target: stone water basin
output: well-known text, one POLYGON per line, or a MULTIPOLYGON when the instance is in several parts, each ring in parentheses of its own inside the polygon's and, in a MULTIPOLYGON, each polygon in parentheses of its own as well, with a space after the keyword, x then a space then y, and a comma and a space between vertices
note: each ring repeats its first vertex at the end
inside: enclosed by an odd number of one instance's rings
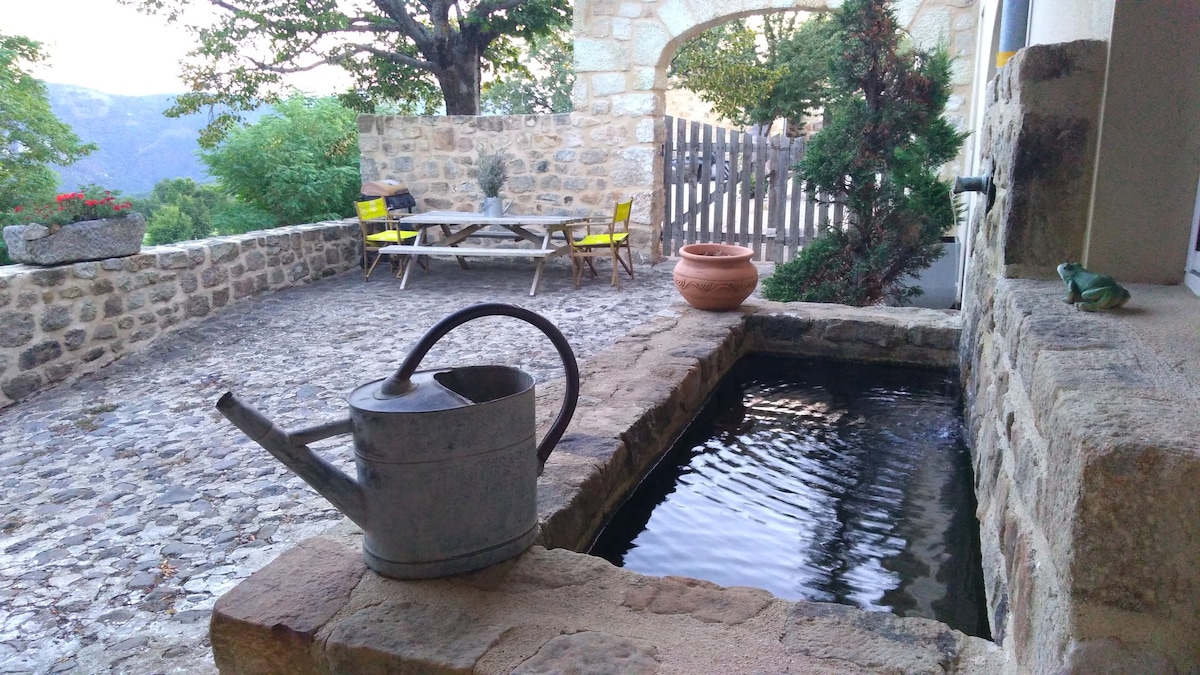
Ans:
MULTIPOLYGON (((958 317, 954 312, 758 302, 724 314, 692 310, 648 324, 582 366, 580 405, 565 436, 549 459, 539 487, 539 543, 519 558, 445 580, 405 581, 381 578, 365 569, 360 550, 360 534, 349 523, 300 544, 223 596, 214 609, 210 632, 215 660, 222 673, 416 672, 441 673, 577 672, 646 673, 1005 673, 1004 653, 989 641, 964 634, 934 620, 902 617, 826 603, 782 600, 759 588, 727 587, 689 578, 643 576, 582 553, 596 532, 687 425, 725 372, 743 355, 750 352, 829 357, 953 368, 957 361, 958 317)), ((538 389, 539 420, 544 430, 561 401, 562 383, 548 383, 538 389)))

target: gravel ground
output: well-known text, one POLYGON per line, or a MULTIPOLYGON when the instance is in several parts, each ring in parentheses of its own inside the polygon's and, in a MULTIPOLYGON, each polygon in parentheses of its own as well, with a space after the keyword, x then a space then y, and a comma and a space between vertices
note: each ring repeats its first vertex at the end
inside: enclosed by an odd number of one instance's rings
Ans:
MULTIPOLYGON (((345 396, 356 386, 391 374, 420 335, 449 312, 482 301, 508 302, 536 311, 559 326, 582 361, 645 321, 684 310, 669 278, 673 263, 637 267, 638 277, 613 290, 602 276, 573 290, 566 265, 549 266, 538 297, 527 297, 533 266, 485 259, 462 271, 451 260, 436 260, 430 274, 418 273, 403 292, 395 279, 379 271, 365 284, 358 272, 252 299, 176 332, 100 371, 0 411, 0 464, 4 469, 0 530, 0 672, 215 673, 207 633, 208 618, 215 599, 294 544, 334 525, 342 516, 293 474, 226 422, 213 408, 218 396, 230 389, 287 430, 345 416, 345 396)), ((562 375, 555 348, 534 327, 512 318, 483 318, 454 329, 427 355, 421 367, 499 363, 519 366, 544 382, 562 375)), ((331 461, 351 471, 348 436, 315 444, 331 461)))

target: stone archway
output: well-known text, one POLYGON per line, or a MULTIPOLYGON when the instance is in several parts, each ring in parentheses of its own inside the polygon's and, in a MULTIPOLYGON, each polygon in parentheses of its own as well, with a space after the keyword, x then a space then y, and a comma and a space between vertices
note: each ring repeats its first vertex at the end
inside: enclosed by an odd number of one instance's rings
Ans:
MULTIPOLYGON (((650 259, 662 259, 658 236, 664 209, 661 186, 662 162, 660 148, 665 136, 663 121, 668 63, 682 43, 707 28, 743 17, 793 10, 827 11, 841 4, 839 0, 728 0, 719 3, 712 0, 582 0, 576 3, 573 28, 576 78, 573 100, 572 124, 582 132, 581 142, 591 150, 604 153, 613 191, 634 199, 633 221, 649 229, 648 245, 650 259)), ((899 19, 919 45, 928 46, 943 41, 956 57, 954 91, 948 111, 960 129, 967 129, 970 81, 974 65, 977 8, 971 0, 904 0, 893 4, 899 19)), ((954 170, 958 173, 970 149, 965 146, 954 170)))

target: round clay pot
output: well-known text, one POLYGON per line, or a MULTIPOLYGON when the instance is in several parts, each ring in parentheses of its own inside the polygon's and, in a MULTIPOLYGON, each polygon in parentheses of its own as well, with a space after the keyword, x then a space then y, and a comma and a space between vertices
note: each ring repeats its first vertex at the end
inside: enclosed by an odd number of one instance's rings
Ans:
POLYGON ((682 246, 680 250, 680 259, 673 272, 675 286, 688 304, 698 309, 714 311, 726 311, 736 309, 755 289, 758 279, 758 270, 751 261, 753 250, 742 246, 712 243, 699 243, 682 246))

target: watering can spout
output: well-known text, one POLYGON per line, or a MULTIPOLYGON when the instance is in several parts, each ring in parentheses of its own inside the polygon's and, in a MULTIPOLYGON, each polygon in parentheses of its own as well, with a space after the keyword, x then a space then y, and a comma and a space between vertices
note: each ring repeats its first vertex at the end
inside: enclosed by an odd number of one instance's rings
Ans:
POLYGON ((259 444, 316 490, 345 515, 364 529, 368 528, 365 497, 360 484, 307 448, 308 443, 352 431, 352 421, 348 418, 288 433, 277 426, 255 409, 239 400, 232 392, 227 392, 217 401, 216 408, 250 439, 259 444))

